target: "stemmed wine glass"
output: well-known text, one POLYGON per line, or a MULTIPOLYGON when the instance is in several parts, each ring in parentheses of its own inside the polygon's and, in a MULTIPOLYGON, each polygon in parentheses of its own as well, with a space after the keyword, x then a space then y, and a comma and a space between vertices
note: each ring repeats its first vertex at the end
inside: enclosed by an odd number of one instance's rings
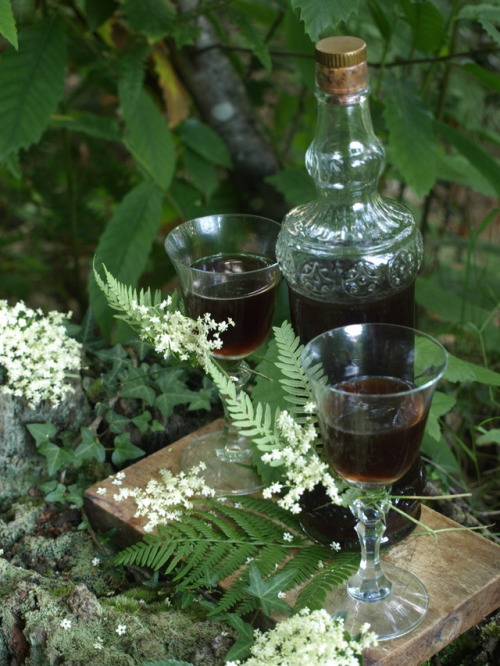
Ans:
POLYGON ((387 563, 381 564, 379 554, 380 544, 385 528, 385 517, 390 506, 390 486, 408 471, 417 457, 435 387, 447 367, 447 354, 441 344, 426 334, 410 328, 386 324, 361 324, 346 326, 328 331, 311 340, 302 351, 302 363, 316 403, 325 456, 333 471, 360 492, 350 507, 357 521, 356 528, 361 547, 361 561, 357 572, 348 580, 347 585, 333 590, 325 605, 328 610, 345 615, 345 628, 355 635, 366 621, 381 640, 391 639, 409 632, 421 622, 427 612, 429 597, 423 583, 411 573, 387 563))
MULTIPOLYGON (((280 228, 279 224, 267 218, 248 214, 220 214, 196 218, 179 225, 166 236, 165 249, 175 268, 187 315, 193 318, 209 313, 216 322, 227 321, 230 317, 235 324, 221 335, 222 347, 212 353, 240 390, 250 378, 250 368, 243 359, 260 347, 269 334, 272 324, 278 287, 281 275, 275 255, 275 244, 280 228)), ((181 469, 187 470, 203 461, 206 467, 201 473, 208 485, 223 495, 240 495, 252 493, 262 488, 262 482, 252 463, 252 452, 248 440, 240 435, 226 414, 223 430, 201 436, 187 446, 181 459, 181 469)))

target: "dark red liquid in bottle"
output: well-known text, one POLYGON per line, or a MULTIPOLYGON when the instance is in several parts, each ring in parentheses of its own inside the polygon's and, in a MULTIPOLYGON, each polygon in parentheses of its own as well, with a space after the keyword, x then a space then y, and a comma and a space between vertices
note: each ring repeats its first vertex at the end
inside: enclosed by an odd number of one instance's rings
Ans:
POLYGON ((414 282, 412 284, 400 292, 376 301, 363 300, 358 303, 353 301, 348 304, 332 303, 311 299, 289 289, 289 298, 292 324, 304 345, 318 335, 328 330, 347 325, 365 323, 385 323, 413 327, 415 319, 414 296, 414 282))
POLYGON ((393 395, 410 390, 412 386, 398 379, 386 377, 361 377, 336 385, 337 389, 347 393, 331 394, 333 411, 326 405, 322 407, 323 416, 325 453, 329 462, 341 477, 356 483, 389 485, 403 476, 411 468, 417 457, 426 421, 425 406, 421 394, 393 395), (367 397, 360 400, 360 394, 367 397))
POLYGON ((199 260, 191 266, 196 269, 228 276, 228 279, 208 284, 204 280, 200 280, 200 286, 183 294, 187 313, 193 318, 209 313, 216 323, 233 319, 234 326, 229 326, 227 331, 221 334, 222 348, 215 351, 214 355, 227 358, 241 358, 255 351, 265 340, 272 326, 279 279, 277 272, 272 269, 273 261, 260 256, 237 253, 211 256, 199 260))

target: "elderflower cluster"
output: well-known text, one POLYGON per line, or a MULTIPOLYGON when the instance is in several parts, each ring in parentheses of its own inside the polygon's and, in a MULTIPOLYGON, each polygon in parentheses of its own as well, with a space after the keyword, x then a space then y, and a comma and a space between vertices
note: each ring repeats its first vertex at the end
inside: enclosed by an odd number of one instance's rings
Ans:
POLYGON ((31 408, 36 408, 41 401, 48 400, 55 406, 69 393, 75 390, 68 382, 68 371, 79 371, 81 364, 81 344, 67 336, 64 322, 71 316, 54 311, 44 314, 40 309, 32 310, 21 301, 12 307, 4 300, 0 300, 0 393, 8 393, 25 399, 31 408))
POLYGON ((220 349, 222 345, 220 334, 227 330, 229 325, 233 325, 232 321, 217 323, 207 313, 195 319, 190 318, 175 310, 168 310, 173 300, 170 296, 157 307, 149 307, 133 301, 129 313, 134 325, 138 328, 140 337, 152 344, 157 352, 167 357, 172 354, 176 356, 181 360, 196 360, 205 370, 207 356, 215 349, 220 349))
POLYGON ((363 625, 358 638, 352 638, 344 631, 344 619, 334 617, 324 609, 312 611, 304 609, 297 614, 278 624, 273 630, 263 633, 256 631, 256 639, 251 649, 251 656, 245 661, 228 662, 225 666, 235 666, 241 664, 245 666, 302 666, 307 663, 317 666, 357 666, 362 663, 362 651, 377 644, 376 634, 369 631, 369 625, 363 625))
POLYGON ((147 521, 144 527, 146 532, 150 532, 159 524, 164 524, 170 520, 178 520, 181 515, 179 507, 191 509, 192 505, 191 499, 196 496, 210 497, 215 495, 215 491, 207 485, 199 474, 205 467, 202 462, 187 472, 180 472, 174 476, 169 470, 161 469, 159 473, 161 480, 151 479, 144 488, 134 488, 122 487, 118 494, 114 495, 115 501, 121 502, 129 497, 133 499, 137 507, 135 517, 146 517, 147 521))
POLYGON ((272 466, 284 466, 283 484, 274 484, 263 491, 263 496, 269 498, 284 487, 288 488, 286 494, 278 500, 278 504, 293 513, 300 514, 301 508, 299 501, 305 491, 312 491, 316 485, 322 484, 333 503, 338 504, 343 504, 337 483, 330 473, 328 465, 320 459, 316 451, 315 443, 318 436, 315 426, 312 422, 304 425, 298 424, 286 410, 280 413, 277 422, 277 427, 284 445, 262 455, 262 461, 272 466))

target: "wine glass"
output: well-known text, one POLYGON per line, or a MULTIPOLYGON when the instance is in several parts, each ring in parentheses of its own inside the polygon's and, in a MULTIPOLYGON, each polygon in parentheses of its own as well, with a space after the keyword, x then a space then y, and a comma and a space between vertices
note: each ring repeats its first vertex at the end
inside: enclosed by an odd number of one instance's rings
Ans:
POLYGON ((379 555, 381 539, 385 529, 385 517, 390 506, 390 486, 408 471, 417 457, 435 387, 447 367, 447 354, 441 344, 426 334, 410 328, 387 324, 359 324, 334 329, 317 336, 306 345, 302 353, 302 363, 316 403, 325 457, 334 472, 360 493, 350 507, 357 521, 356 528, 361 547, 361 561, 357 572, 348 580, 347 585, 334 589, 325 606, 328 610, 345 615, 345 628, 355 635, 366 621, 381 641, 400 636, 414 629, 423 619, 428 609, 429 597, 423 583, 411 573, 387 563, 381 564, 379 555))
MULTIPOLYGON (((222 348, 211 353, 241 390, 251 376, 248 365, 243 359, 260 347, 269 334, 272 324, 278 287, 281 275, 275 255, 275 244, 280 228, 279 224, 267 218, 248 214, 221 214, 196 218, 179 225, 166 236, 165 247, 177 273, 180 289, 188 316, 196 318, 208 312, 217 323, 231 318, 235 324, 221 334, 222 348)), ((201 473, 208 485, 221 495, 240 495, 252 493, 262 488, 263 484, 252 463, 252 451, 247 439, 239 435, 226 413, 223 429, 197 438, 185 449, 181 459, 181 470, 187 470, 203 462, 206 467, 201 473)))

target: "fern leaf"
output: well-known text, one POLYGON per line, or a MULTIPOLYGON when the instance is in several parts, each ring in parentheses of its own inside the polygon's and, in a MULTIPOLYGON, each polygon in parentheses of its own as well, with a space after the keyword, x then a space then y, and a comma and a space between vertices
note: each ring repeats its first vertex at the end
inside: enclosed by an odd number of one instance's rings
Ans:
POLYGON ((278 359, 276 364, 283 376, 279 381, 286 394, 285 400, 293 406, 290 410, 296 420, 301 420, 305 405, 313 400, 312 395, 307 378, 304 372, 301 361, 301 356, 303 348, 295 334, 291 325, 286 321, 279 327, 274 327, 274 331, 278 352, 278 359))
POLYGON ((311 610, 315 610, 323 608, 326 597, 329 592, 344 582, 356 571, 359 560, 359 555, 355 554, 339 554, 331 562, 318 572, 316 576, 308 583, 304 587, 300 592, 294 607, 294 613, 306 607, 311 610))

